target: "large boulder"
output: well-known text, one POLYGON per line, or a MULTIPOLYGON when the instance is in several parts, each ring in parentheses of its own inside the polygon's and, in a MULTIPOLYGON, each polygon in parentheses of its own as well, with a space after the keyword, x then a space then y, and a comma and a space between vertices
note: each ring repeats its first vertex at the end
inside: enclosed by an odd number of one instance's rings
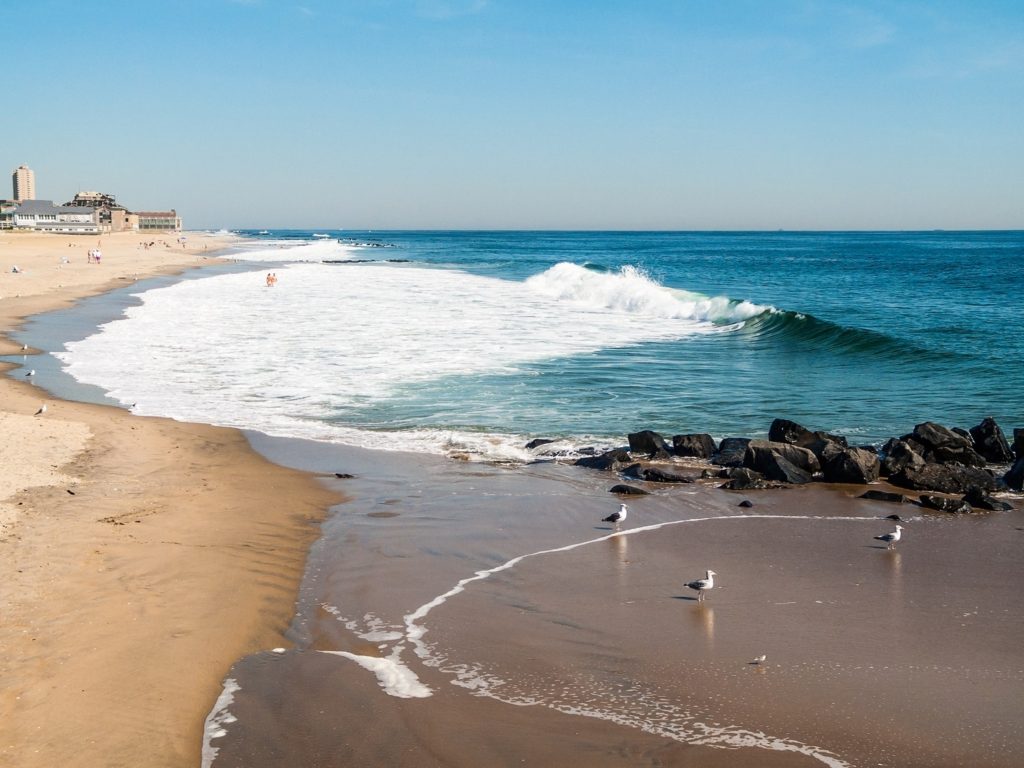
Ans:
POLYGON ((968 430, 974 442, 974 448, 987 461, 995 463, 1009 463, 1014 459, 1011 449, 1000 427, 993 418, 987 417, 978 425, 968 430))
POLYGON ((820 460, 823 452, 828 446, 836 445, 844 448, 849 445, 844 437, 821 431, 811 431, 797 423, 786 419, 775 419, 772 423, 769 430, 769 441, 790 444, 805 448, 812 451, 820 460))
POLYGON ((813 454, 799 447, 778 443, 770 443, 766 441, 751 441, 747 448, 744 458, 744 466, 762 474, 766 479, 774 481, 795 484, 804 484, 812 481, 812 472, 792 462, 773 446, 784 446, 791 451, 804 451, 813 458, 813 454))
POLYGON ((881 475, 887 477, 895 474, 907 467, 919 468, 925 464, 925 460, 912 446, 911 442, 894 438, 883 446, 882 451, 885 457, 881 465, 881 475))
POLYGON ((744 459, 744 466, 763 471, 756 466, 752 466, 747 459, 751 455, 750 450, 753 446, 761 451, 766 450, 772 451, 785 459, 789 462, 811 474, 822 471, 817 457, 811 450, 791 444, 760 440, 753 440, 748 444, 744 459))
POLYGON ((987 494, 980 488, 975 485, 968 489, 963 501, 967 503, 973 508, 991 511, 1008 511, 1014 508, 1009 503, 996 499, 987 494))
POLYGON ((663 437, 659 433, 650 430, 646 430, 635 433, 628 434, 629 448, 631 452, 639 454, 653 455, 660 454, 668 454, 670 449, 663 437))
POLYGON ((839 448, 830 446, 824 453, 822 460, 822 470, 825 482, 867 484, 875 481, 879 478, 880 466, 878 456, 874 452, 860 448, 839 448))
POLYGON ((1004 476, 1004 482, 1012 489, 1019 491, 1024 490, 1024 456, 1020 456, 1016 461, 1009 471, 1004 476))
POLYGON ((633 486, 625 484, 617 484, 609 489, 609 492, 620 495, 648 495, 649 492, 643 489, 633 486))
POLYGON ((939 464, 932 462, 917 466, 908 466, 890 476, 889 480, 892 484, 913 490, 934 491, 944 493, 965 493, 972 485, 990 491, 995 489, 996 483, 992 475, 981 469, 955 464, 939 464))
POLYGON ((624 464, 632 462, 633 459, 628 450, 621 448, 617 448, 606 452, 597 456, 588 456, 577 459, 574 463, 575 465, 600 470, 617 470, 624 464))
POLYGON ((635 463, 622 470, 623 475, 650 482, 671 483, 694 483, 694 478, 674 470, 657 466, 635 463))
POLYGON ((738 467, 742 466, 747 446, 751 442, 749 438, 726 437, 722 440, 711 459, 711 463, 719 466, 730 467, 738 467))
POLYGON ((739 467, 729 469, 729 481, 718 487, 729 490, 745 490, 767 488, 772 486, 761 474, 750 469, 739 467))
POLYGON ((964 500, 945 496, 925 495, 920 495, 920 502, 923 507, 952 514, 967 514, 973 511, 971 504, 964 500))
POLYGON ((683 434, 673 436, 672 440, 673 446, 673 452, 676 456, 709 459, 717 449, 715 442, 709 434, 683 434))
POLYGON ((1014 428, 1013 433, 1014 437, 1013 452, 1016 458, 1020 459, 1024 458, 1024 429, 1018 428, 1014 428))
POLYGON ((940 463, 948 463, 955 462, 966 466, 977 467, 983 467, 986 462, 974 449, 969 438, 963 436, 941 425, 931 422, 916 425, 911 437, 925 448, 923 456, 927 462, 940 463))

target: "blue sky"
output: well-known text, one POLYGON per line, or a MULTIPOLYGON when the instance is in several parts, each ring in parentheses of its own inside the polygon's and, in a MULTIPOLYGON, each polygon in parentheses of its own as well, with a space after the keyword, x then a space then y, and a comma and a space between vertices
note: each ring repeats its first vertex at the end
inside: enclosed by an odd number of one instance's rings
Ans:
POLYGON ((5 118, 0 137, 0 166, 27 164, 36 171, 38 196, 63 201, 82 188, 109 192, 133 209, 176 207, 188 227, 679 229, 855 229, 1024 228, 1024 2, 873 2, 697 0, 604 1, 462 0, 210 0, 145 1, 0 0, 0 47, 5 57, 5 118))

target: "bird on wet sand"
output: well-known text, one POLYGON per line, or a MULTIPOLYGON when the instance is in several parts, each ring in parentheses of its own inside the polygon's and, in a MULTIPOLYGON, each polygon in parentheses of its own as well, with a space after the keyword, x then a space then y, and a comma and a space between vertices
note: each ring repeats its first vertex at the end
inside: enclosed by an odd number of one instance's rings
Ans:
POLYGON ((893 549, 896 542, 898 542, 901 538, 902 526, 896 525, 894 531, 873 537, 875 540, 884 541, 887 545, 887 549, 893 549))
POLYGON ((619 510, 602 519, 602 522, 612 522, 617 528, 619 524, 627 518, 628 512, 627 504, 622 503, 619 510))
POLYGON ((756 657, 749 663, 752 665, 759 665, 765 662, 766 658, 765 653, 756 657))
POLYGON ((35 376, 36 372, 35 369, 31 369, 24 375, 27 377, 31 377, 35 376))
POLYGON ((43 404, 35 413, 34 415, 37 416, 41 415, 46 413, 47 409, 47 405, 43 404))
POLYGON ((717 574, 713 571, 707 569, 705 578, 692 581, 685 584, 685 586, 698 592, 697 601, 703 601, 705 591, 714 588, 714 581, 713 577, 717 574))

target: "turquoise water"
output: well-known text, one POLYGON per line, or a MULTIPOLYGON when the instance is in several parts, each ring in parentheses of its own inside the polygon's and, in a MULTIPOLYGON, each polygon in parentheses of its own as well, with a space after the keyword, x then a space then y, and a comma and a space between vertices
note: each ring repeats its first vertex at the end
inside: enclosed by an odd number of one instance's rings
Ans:
MULTIPOLYGON (((1005 427, 1024 426, 1024 306, 1024 232, 833 233, 612 233, 336 232, 339 238, 390 244, 394 248, 366 250, 367 258, 409 259, 414 263, 522 282, 563 261, 610 273, 634 266, 662 286, 774 307, 736 330, 597 350, 523 365, 513 372, 438 379, 403 391, 403 395, 339 414, 334 417, 380 429, 452 426, 498 432, 569 435, 613 435, 648 427, 668 432, 707 431, 718 436, 763 434, 775 416, 876 441, 907 431, 923 419, 970 427, 991 414, 1005 427)), ((308 238, 309 232, 271 232, 270 237, 308 238)))

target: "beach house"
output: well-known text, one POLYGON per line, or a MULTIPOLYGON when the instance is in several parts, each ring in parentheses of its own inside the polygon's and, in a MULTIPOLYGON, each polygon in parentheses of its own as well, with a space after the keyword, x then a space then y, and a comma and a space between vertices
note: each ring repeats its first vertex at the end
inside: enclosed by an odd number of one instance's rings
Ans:
POLYGON ((97 234, 101 232, 97 209, 83 206, 59 206, 48 200, 27 200, 22 202, 11 212, 13 229, 71 234, 97 234))

